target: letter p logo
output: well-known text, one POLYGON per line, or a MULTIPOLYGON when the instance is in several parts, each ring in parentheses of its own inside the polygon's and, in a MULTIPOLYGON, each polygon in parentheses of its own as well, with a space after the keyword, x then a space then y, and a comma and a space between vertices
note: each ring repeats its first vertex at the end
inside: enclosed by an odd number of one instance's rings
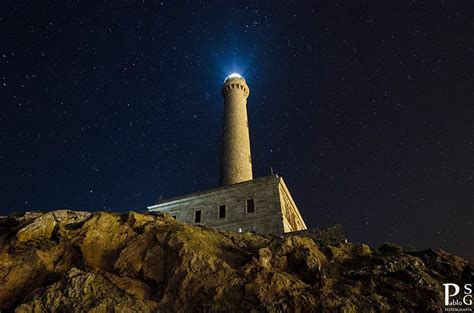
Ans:
POLYGON ((455 296, 459 293, 460 289, 460 288, 457 284, 451 283, 447 283, 442 285, 445 287, 445 305, 448 306, 449 304, 449 298, 455 296), (449 290, 451 286, 454 287, 454 293, 450 294, 449 290))

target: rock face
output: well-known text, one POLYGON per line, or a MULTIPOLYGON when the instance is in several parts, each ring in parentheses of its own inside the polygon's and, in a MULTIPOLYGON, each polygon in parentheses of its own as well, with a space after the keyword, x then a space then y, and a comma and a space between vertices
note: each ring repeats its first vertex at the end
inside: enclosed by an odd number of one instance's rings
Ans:
POLYGON ((302 234, 282 237, 257 235, 252 233, 239 234, 179 223, 170 217, 131 212, 126 214, 76 212, 63 210, 46 213, 29 213, 0 220, 0 311, 37 312, 109 312, 201 312, 262 312, 315 312, 426 311, 438 311, 443 308, 443 283, 472 283, 472 268, 468 262, 440 250, 406 252, 396 245, 387 244, 375 250, 364 244, 321 242, 314 233, 307 237, 302 234))

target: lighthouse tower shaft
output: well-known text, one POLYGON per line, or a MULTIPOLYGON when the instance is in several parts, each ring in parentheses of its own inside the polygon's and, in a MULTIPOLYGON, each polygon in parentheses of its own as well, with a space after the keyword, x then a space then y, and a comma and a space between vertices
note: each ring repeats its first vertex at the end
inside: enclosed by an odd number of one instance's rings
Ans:
POLYGON ((252 167, 247 110, 247 98, 249 95, 249 89, 245 81, 241 76, 235 77, 228 77, 225 81, 221 91, 224 101, 224 117, 223 136, 221 156, 221 167, 220 182, 221 186, 229 185, 253 179, 252 167))

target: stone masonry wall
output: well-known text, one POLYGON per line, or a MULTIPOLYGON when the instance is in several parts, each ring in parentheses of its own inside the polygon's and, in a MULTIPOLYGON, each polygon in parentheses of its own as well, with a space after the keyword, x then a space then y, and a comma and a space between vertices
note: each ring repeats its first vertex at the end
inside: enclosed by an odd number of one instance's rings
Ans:
POLYGON ((283 216, 283 221, 284 233, 304 230, 307 228, 303 219, 299 212, 299 211, 284 182, 282 178, 279 187, 279 200, 281 204, 281 209, 283 216))
POLYGON ((264 233, 283 234, 282 216, 279 204, 279 195, 278 186, 281 178, 274 176, 269 176, 250 181, 219 188, 201 193, 194 194, 169 200, 161 204, 149 207, 149 211, 158 211, 168 213, 180 221, 194 225, 195 210, 201 210, 201 224, 222 230, 231 231, 254 231, 260 233, 264 233), (246 199, 254 199, 255 209, 254 213, 247 213, 246 206, 246 199), (225 218, 219 218, 219 206, 226 205, 226 214, 225 218))

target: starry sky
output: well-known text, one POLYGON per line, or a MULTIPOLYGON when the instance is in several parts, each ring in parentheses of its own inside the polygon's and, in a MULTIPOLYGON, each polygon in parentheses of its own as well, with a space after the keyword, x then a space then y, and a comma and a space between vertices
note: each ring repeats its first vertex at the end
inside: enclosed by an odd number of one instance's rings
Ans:
POLYGON ((309 227, 342 223, 349 240, 377 245, 387 241, 423 248, 437 247, 474 260, 474 165, 474 88, 474 7, 472 1, 315 1, 242 3, 238 1, 76 1, 5 1, 0 12, 0 73, 1 77, 0 150, 0 214, 33 210, 71 209, 124 211, 142 210, 160 197, 167 198, 218 186, 223 107, 220 89, 225 77, 234 71, 243 74, 251 90, 248 105, 254 177, 269 175, 271 169, 283 176, 309 227))

